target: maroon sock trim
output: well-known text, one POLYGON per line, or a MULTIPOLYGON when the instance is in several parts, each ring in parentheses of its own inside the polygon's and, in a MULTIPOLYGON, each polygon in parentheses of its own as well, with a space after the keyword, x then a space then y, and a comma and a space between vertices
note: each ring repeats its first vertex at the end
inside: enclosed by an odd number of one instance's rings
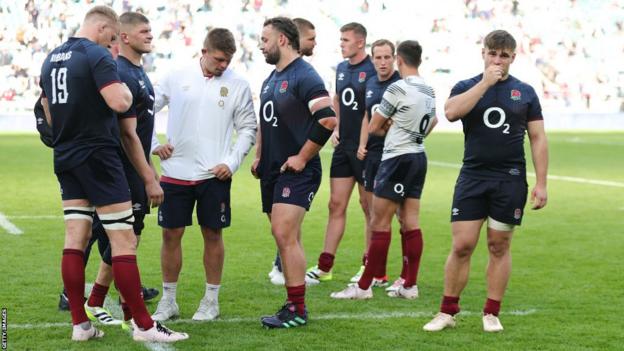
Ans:
POLYGON ((487 298, 483 311, 484 315, 487 314, 491 314, 495 316, 499 315, 501 305, 501 301, 494 300, 489 298, 487 298))
POLYGON ((318 261, 318 268, 323 271, 326 272, 330 272, 333 266, 334 262, 335 256, 329 253, 325 252, 324 252, 320 254, 318 261))
POLYGON ((440 312, 452 315, 459 313, 460 309, 459 305, 459 301, 460 297, 459 296, 455 297, 451 296, 443 296, 442 303, 441 302, 440 312))

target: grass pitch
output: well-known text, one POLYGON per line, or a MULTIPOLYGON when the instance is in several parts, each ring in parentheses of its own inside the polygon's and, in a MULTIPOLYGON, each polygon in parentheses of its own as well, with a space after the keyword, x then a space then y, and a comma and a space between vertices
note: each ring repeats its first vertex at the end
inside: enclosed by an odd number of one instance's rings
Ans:
MULTIPOLYGON (((24 234, 11 235, 5 226, 0 226, 0 307, 5 308, 7 345, 9 350, 175 350, 239 350, 243 349, 290 350, 429 350, 617 350, 624 346, 623 327, 624 280, 622 273, 624 250, 624 133, 549 133, 550 161, 548 189, 549 201, 545 210, 527 212, 513 240, 513 272, 502 308, 501 320, 506 331, 493 335, 482 333, 480 314, 485 298, 485 270, 487 251, 482 239, 472 259, 471 279, 461 298, 462 311, 457 328, 439 333, 425 333, 421 328, 438 309, 443 285, 443 266, 451 244, 449 214, 453 188, 463 153, 463 135, 434 132, 426 141, 430 164, 423 196, 421 219, 425 245, 418 282, 421 298, 411 301, 387 298, 381 289, 374 289, 375 298, 368 301, 336 301, 329 298, 329 293, 344 288, 348 280, 358 269, 363 248, 363 218, 355 194, 348 211, 347 231, 337 254, 333 281, 309 288, 306 296, 311 319, 308 326, 291 330, 265 330, 260 327, 259 316, 276 312, 285 298, 285 289, 269 284, 267 276, 276 249, 267 220, 261 212, 258 182, 249 173, 249 157, 234 178, 232 193, 233 222, 224 234, 226 253, 224 276, 220 296, 221 320, 210 323, 189 322, 204 291, 204 276, 201 264, 201 236, 196 226, 188 228, 184 240, 184 265, 177 290, 182 319, 167 325, 189 333, 190 339, 171 346, 149 345, 134 342, 118 327, 102 327, 107 335, 101 340, 78 344, 70 341, 70 315, 56 309, 61 284, 60 264, 64 230, 58 185, 52 169, 51 150, 44 147, 34 135, 0 134, 0 212, 24 234)), ((303 233, 308 265, 314 264, 322 247, 327 216, 328 176, 331 148, 322 150, 324 177, 322 186, 304 223, 303 233)), ((160 288, 160 232, 154 215, 147 217, 139 254, 143 284, 160 288)), ((388 261, 388 274, 393 280, 400 271, 400 244, 396 224, 388 261)), ((98 256, 95 251, 87 271, 87 282, 95 277, 98 256)), ((156 308, 156 302, 147 304, 151 312, 156 308)), ((533 186, 535 177, 529 176, 529 188, 533 186)))

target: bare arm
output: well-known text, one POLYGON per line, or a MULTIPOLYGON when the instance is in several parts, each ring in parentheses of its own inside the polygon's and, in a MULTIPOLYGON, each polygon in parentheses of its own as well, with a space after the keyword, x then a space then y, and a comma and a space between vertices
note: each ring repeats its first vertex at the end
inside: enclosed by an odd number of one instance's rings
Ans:
POLYGON ((43 107, 46 120, 49 126, 53 125, 52 124, 51 116, 49 107, 48 100, 46 97, 42 97, 41 99, 41 103, 43 107))
POLYGON ((438 121, 437 115, 436 117, 435 114, 431 121, 431 124, 427 131, 426 130, 425 136, 428 136, 435 127, 437 125, 438 121))
POLYGON ((333 106, 336 116, 336 124, 334 129, 330 140, 332 144, 334 147, 338 145, 340 141, 339 130, 339 126, 340 120, 339 111, 340 107, 339 102, 339 98, 337 94, 335 94, 332 101, 333 106))
POLYGON ((255 158, 251 166, 251 171, 252 175, 256 178, 260 178, 257 172, 257 168, 261 158, 262 138, 261 130, 260 125, 257 126, 256 139, 256 149, 255 158))
POLYGON ((451 122, 457 121, 466 115, 473 109, 480 99, 490 87, 498 82, 502 74, 499 67, 494 65, 491 65, 484 71, 482 80, 464 93, 453 96, 447 100, 444 107, 446 118, 451 122))
POLYGON ((528 134, 530 142, 532 157, 536 175, 536 183, 534 188, 531 193, 532 209, 540 209, 547 205, 547 180, 548 158, 548 151, 547 138, 545 133, 543 120, 528 121, 528 134))
POLYGON ((362 120, 360 134, 359 142, 359 146, 357 152, 357 158, 363 161, 366 156, 367 152, 366 146, 368 141, 369 132, 368 134, 368 112, 365 112, 365 114, 362 120))
MULTIPOLYGON (((300 172, 304 169, 307 162, 319 152, 323 146, 316 143, 308 139, 304 144, 297 155, 289 157, 286 162, 282 165, 281 170, 283 172, 287 170, 291 170, 295 172, 300 172)), ((337 121, 336 117, 332 116, 330 117, 326 117, 318 120, 318 123, 323 127, 329 130, 334 130, 337 125, 337 121)), ((331 106, 331 100, 327 97, 318 100, 314 105, 310 107, 311 114, 321 109, 331 106)))
POLYGON ((122 83, 114 83, 107 86, 100 90, 100 93, 104 99, 107 105, 114 111, 118 113, 122 113, 127 111, 130 107, 132 103, 132 95, 130 91, 126 85, 122 83))
POLYGON ((390 118, 386 118, 378 112, 374 112, 371 120, 368 125, 368 132, 375 135, 382 136, 386 134, 392 123, 392 121, 390 118))
POLYGON ((159 205, 163 201, 164 193, 157 181, 156 182, 157 176, 154 170, 150 165, 145 156, 143 150, 140 140, 136 132, 136 118, 124 118, 119 120, 121 139, 124 150, 130 161, 141 178, 145 186, 148 197, 153 206, 159 205))

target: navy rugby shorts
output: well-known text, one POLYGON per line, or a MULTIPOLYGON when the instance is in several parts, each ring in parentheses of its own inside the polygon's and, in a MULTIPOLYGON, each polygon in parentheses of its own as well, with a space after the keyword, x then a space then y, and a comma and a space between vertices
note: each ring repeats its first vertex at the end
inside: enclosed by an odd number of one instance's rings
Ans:
POLYGON ((423 190, 427 169, 427 159, 425 153, 413 153, 401 155, 382 161, 374 181, 374 195, 378 197, 384 198, 401 203, 406 198, 411 198, 420 199, 423 190))

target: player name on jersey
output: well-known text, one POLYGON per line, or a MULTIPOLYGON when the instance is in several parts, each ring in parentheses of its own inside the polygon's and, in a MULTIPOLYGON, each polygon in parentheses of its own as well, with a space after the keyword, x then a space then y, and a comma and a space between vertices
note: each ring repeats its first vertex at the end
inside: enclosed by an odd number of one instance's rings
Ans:
POLYGON ((51 55, 50 62, 56 62, 65 61, 70 59, 72 54, 72 51, 68 51, 70 52, 59 53, 51 55))

